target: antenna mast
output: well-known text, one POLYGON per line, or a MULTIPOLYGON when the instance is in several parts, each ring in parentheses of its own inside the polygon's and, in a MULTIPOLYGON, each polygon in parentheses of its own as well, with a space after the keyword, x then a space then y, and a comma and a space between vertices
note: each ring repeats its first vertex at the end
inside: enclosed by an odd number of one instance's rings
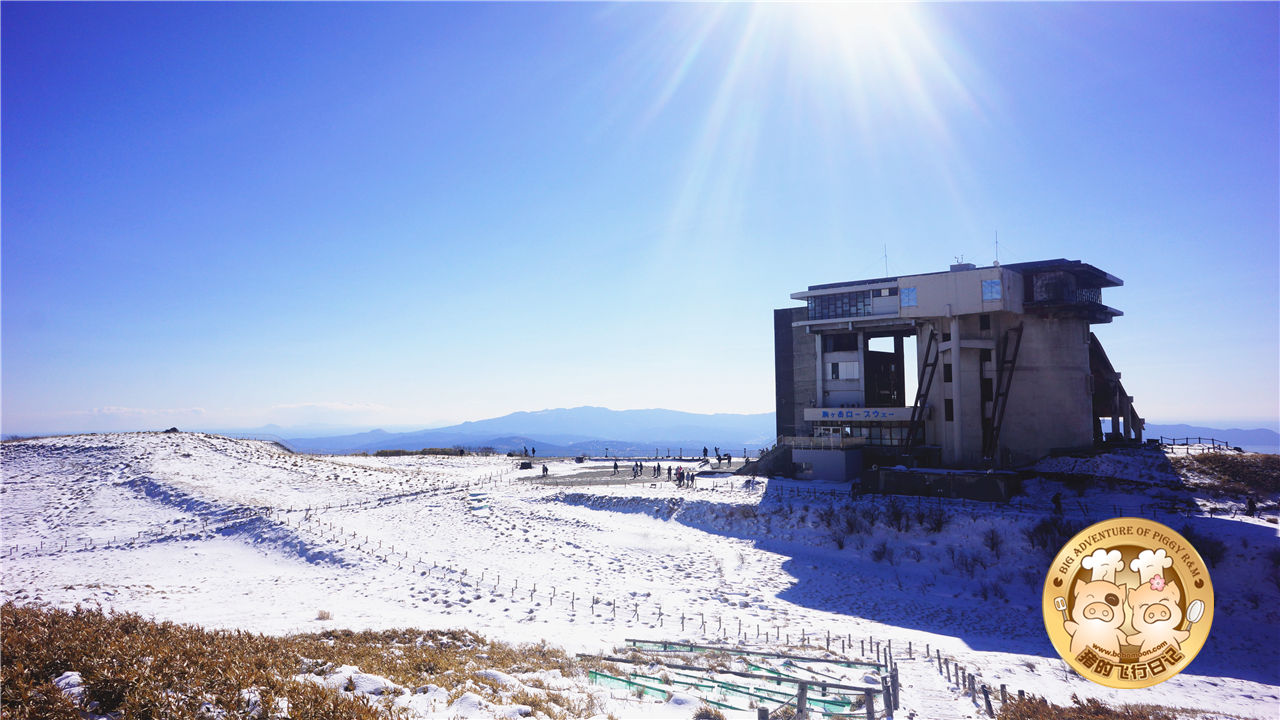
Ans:
POLYGON ((889 275, 888 263, 887 246, 887 242, 884 246, 884 256, 885 272, 885 276, 888 277, 889 275))
POLYGON ((998 228, 995 232, 995 264, 999 266, 999 249, 998 232, 998 228))

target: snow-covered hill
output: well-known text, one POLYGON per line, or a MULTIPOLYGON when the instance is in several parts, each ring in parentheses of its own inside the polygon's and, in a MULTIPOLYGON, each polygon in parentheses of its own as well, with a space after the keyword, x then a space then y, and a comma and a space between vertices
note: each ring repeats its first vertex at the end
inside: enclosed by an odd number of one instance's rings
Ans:
MULTIPOLYGON (((650 477, 632 484, 629 466, 614 476, 611 462, 548 463, 551 484, 540 483, 541 467, 520 471, 505 457, 424 457, 368 458, 292 455, 269 443, 190 433, 138 433, 38 439, 2 445, 3 599, 59 605, 97 604, 200 625, 277 633, 328 628, 463 627, 506 641, 549 640, 572 651, 605 652, 633 637, 738 642, 774 647, 822 638, 891 640, 898 655, 911 643, 916 656, 903 657, 903 706, 927 718, 976 716, 977 706, 917 657, 924 645, 955 659, 990 685, 1023 688, 1064 704, 1073 695, 1210 710, 1222 717, 1274 717, 1280 698, 1280 555, 1273 497, 1265 519, 1208 514, 1237 506, 1151 481, 1162 465, 1141 466, 1133 487, 1115 479, 1078 497, 1051 480, 1031 481, 1029 495, 1010 506, 873 497, 850 501, 846 488, 707 473, 689 490, 650 477), (1212 571, 1219 604, 1208 644, 1186 674, 1144 691, 1106 690, 1071 674, 1044 637, 1039 594, 1051 549, 1031 547, 1026 533, 1049 515, 1049 495, 1068 494, 1067 519, 1085 525, 1089 507, 1145 514, 1225 542, 1225 554, 1212 571)), ((1131 457, 1111 466, 1133 469, 1131 457)))

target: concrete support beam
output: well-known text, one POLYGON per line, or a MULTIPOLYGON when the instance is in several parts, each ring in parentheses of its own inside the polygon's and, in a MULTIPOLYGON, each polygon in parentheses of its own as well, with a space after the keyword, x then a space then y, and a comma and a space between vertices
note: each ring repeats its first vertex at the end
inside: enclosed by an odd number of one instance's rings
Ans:
POLYGON ((950 332, 953 350, 950 354, 951 358, 953 378, 952 388, 953 408, 953 418, 951 430, 951 447, 944 450, 944 457, 948 458, 950 462, 958 462, 961 457, 961 451, 964 446, 963 437, 963 409, 962 384, 960 380, 964 377, 960 362, 962 354, 959 349, 960 345, 960 317, 953 315, 950 319, 950 332))
POLYGON ((826 405, 824 398, 824 374, 823 351, 822 346, 823 342, 821 333, 813 333, 815 343, 816 365, 816 388, 815 407, 825 407, 826 405))

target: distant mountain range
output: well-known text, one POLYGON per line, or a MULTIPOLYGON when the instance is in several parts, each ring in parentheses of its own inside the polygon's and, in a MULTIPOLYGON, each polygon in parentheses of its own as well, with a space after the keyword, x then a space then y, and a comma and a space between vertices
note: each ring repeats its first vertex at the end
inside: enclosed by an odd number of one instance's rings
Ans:
MULTIPOLYGON (((663 454, 683 449, 687 454, 717 447, 737 455, 745 448, 754 452, 775 442, 774 413, 745 414, 700 414, 660 409, 616 411, 598 406, 513 413, 495 418, 432 429, 401 432, 378 430, 338 435, 287 438, 287 443, 298 451, 320 453, 352 453, 394 449, 415 450, 431 447, 491 447, 501 452, 536 447, 539 456, 602 455, 606 450, 617 455, 651 455, 656 448, 663 454)), ((1226 429, 1180 424, 1148 424, 1144 437, 1213 438, 1255 452, 1280 453, 1280 434, 1271 429, 1226 429)))
POLYGON ((746 414, 699 414, 661 409, 616 411, 596 406, 513 413, 505 416, 434 429, 399 433, 380 430, 328 437, 287 438, 288 445, 299 451, 323 453, 373 452, 390 449, 416 450, 431 447, 491 447, 502 452, 536 447, 540 456, 599 455, 607 448, 611 455, 651 455, 657 448, 664 454, 682 449, 689 454, 705 446, 739 454, 746 448, 753 453, 775 441, 774 413, 746 414))

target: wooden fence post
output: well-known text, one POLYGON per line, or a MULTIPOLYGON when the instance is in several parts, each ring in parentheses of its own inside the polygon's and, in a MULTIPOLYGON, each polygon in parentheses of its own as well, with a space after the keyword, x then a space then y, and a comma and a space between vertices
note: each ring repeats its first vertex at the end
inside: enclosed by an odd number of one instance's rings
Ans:
POLYGON ((986 713, 991 717, 995 717, 987 685, 983 684, 982 688, 985 704, 986 713))
POLYGON ((897 710, 900 706, 900 684, 897 666, 895 666, 892 671, 891 676, 891 683, 893 695, 893 709, 897 710))

